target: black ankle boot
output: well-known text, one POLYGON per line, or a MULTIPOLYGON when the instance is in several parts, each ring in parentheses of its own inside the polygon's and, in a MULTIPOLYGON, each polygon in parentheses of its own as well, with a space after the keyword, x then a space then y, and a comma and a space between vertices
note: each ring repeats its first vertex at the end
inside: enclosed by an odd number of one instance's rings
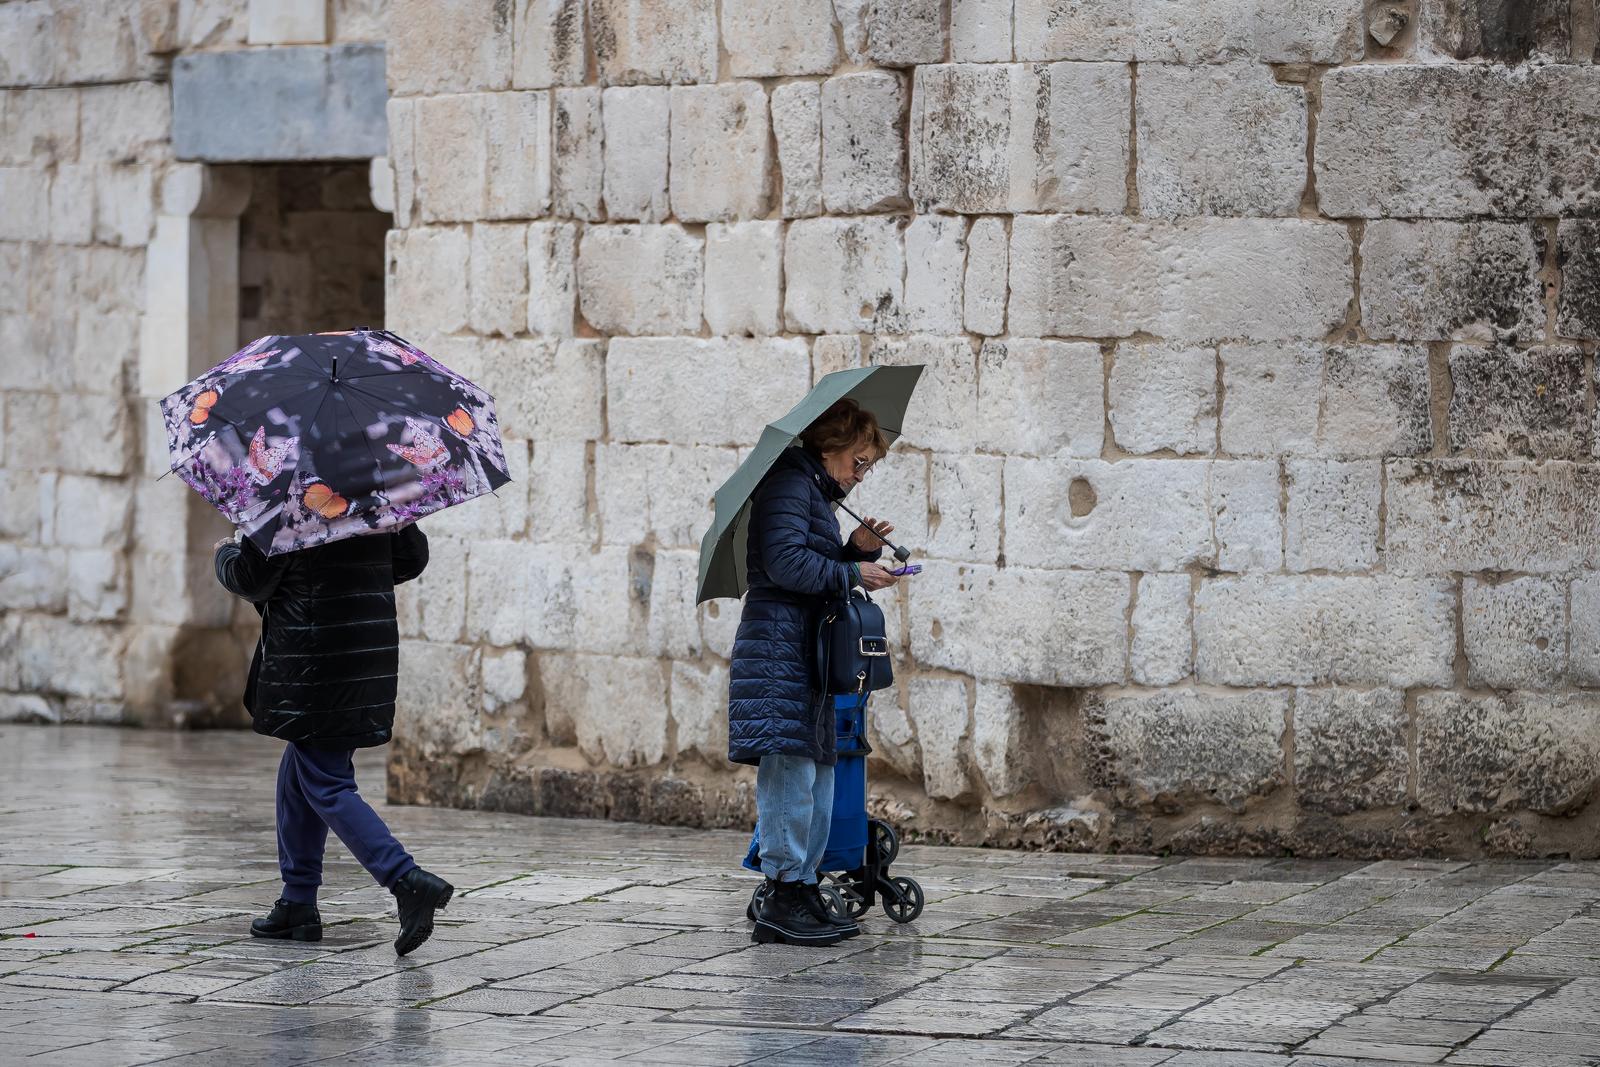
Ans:
POLYGON ((759 943, 778 943, 811 946, 826 946, 835 944, 844 938, 842 931, 830 922, 815 915, 809 900, 811 888, 794 882, 773 882, 769 880, 757 911, 752 940, 759 943))
POLYGON ((841 934, 842 940, 858 936, 861 932, 859 925, 848 914, 832 910, 829 905, 828 897, 824 895, 820 883, 803 885, 808 897, 808 905, 813 915, 836 928, 841 934))
POLYGON ((437 876, 415 867, 401 878, 391 891, 397 900, 401 931, 394 944, 397 955, 405 956, 427 941, 433 930, 435 911, 446 907, 453 894, 453 886, 437 876))
POLYGON ((279 898, 267 916, 253 920, 251 924, 251 935, 258 938, 283 939, 306 942, 319 942, 322 937, 322 926, 319 912, 315 904, 296 903, 279 898))

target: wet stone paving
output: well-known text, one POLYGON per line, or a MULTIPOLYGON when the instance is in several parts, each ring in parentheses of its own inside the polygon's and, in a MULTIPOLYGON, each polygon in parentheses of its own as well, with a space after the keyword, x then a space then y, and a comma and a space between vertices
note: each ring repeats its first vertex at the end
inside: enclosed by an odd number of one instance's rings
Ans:
MULTIPOLYGON (((404 961, 393 956, 393 901, 332 841, 322 904, 326 938, 316 945, 251 940, 247 925, 279 892, 271 816, 277 744, 245 733, 184 734, 62 727, 0 726, 0 1062, 125 1067, 138 1064, 705 1064, 1067 1064, 1089 1067, 1320 1067, 1412 1063, 1572 1067, 1600 1062, 1600 864, 1572 862, 1334 861, 1091 855, 905 846, 895 867, 923 882, 929 903, 920 921, 901 927, 872 912, 864 936, 826 950, 751 945, 743 913, 754 880, 734 867, 746 839, 730 833, 403 807, 382 810, 418 860, 459 887, 432 940, 404 961)), ((382 752, 364 752, 357 762, 370 793, 382 792, 382 752)))

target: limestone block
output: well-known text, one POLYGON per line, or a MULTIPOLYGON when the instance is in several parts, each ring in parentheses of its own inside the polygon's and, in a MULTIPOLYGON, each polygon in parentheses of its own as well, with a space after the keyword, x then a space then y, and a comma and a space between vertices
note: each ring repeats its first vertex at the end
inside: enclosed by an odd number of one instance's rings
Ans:
POLYGON ((577 293, 576 263, 578 227, 573 223, 540 222, 527 227, 526 264, 528 286, 526 328, 536 335, 565 337, 573 335, 577 293))
POLYGON ((581 85, 585 80, 587 64, 583 0, 516 0, 512 26, 513 48, 511 83, 513 87, 538 89, 562 85, 581 85))
POLYGON ((1202 682, 1232 685, 1294 685, 1339 684, 1405 686, 1451 684, 1455 649, 1454 595, 1447 582, 1386 576, 1253 576, 1215 578, 1203 581, 1194 601, 1198 677, 1202 682))
MULTIPOLYGON (((430 534, 428 566, 419 578, 398 588, 396 592, 398 618, 402 636, 442 644, 463 640, 467 597, 467 563, 470 541, 439 536, 433 530, 430 534)), ((441 519, 450 512, 461 508, 439 513, 441 519)), ((429 522, 424 524, 431 529, 436 523, 429 522)))
POLYGON ((102 91, 91 89, 57 89, 31 88, 16 90, 0 90, 0 166, 17 166, 72 161, 80 157, 80 101, 83 94, 102 91))
MULTIPOLYGON (((53 498, 48 509, 52 517, 42 539, 45 543, 77 548, 118 548, 126 541, 132 516, 130 487, 121 481, 77 475, 63 475, 54 481, 53 498)), ((41 496, 41 509, 45 508, 46 500, 41 496)))
POLYGON ((773 87, 770 101, 771 119, 782 177, 782 213, 785 219, 818 215, 822 210, 821 133, 821 86, 814 82, 795 82, 773 87))
POLYGON ((1342 461, 1307 458, 1286 461, 1287 493, 1287 568, 1293 571, 1366 571, 1378 563, 1379 518, 1381 503, 1381 463, 1377 460, 1342 461))
POLYGON ((906 205, 906 174, 904 113, 906 90, 900 76, 879 70, 838 76, 824 81, 821 91, 822 141, 822 190, 824 202, 829 213, 873 212, 906 205))
POLYGON ((1576 346, 1552 346, 1518 350, 1505 345, 1482 347, 1456 345, 1450 350, 1451 392, 1449 418, 1451 452, 1481 457, 1521 456, 1572 459, 1587 457, 1591 446, 1591 419, 1585 408, 1584 352, 1576 346))
POLYGON ((37 477, 26 471, 0 467, 0 537, 33 540, 37 539, 40 523, 39 501, 40 497, 37 477))
POLYGON ((689 447, 659 444, 602 444, 596 448, 595 487, 603 540, 608 544, 635 545, 651 542, 667 547, 696 548, 711 520, 713 492, 738 468, 734 450, 720 447, 689 447))
POLYGON ((1417 701, 1418 799, 1428 813, 1512 811, 1526 809, 1549 814, 1569 814, 1582 808, 1592 793, 1600 766, 1600 699, 1593 694, 1514 693, 1503 696, 1479 696, 1444 692, 1419 694, 1417 701))
POLYGON ((250 0, 248 7, 247 42, 252 45, 271 44, 324 44, 329 38, 328 0, 250 0))
POLYGON ((1323 335, 1342 324, 1351 294, 1351 246, 1345 229, 1336 224, 1296 219, 1200 219, 1174 222, 1029 215, 1012 220, 1009 325, 1014 334, 1105 337, 1145 331, 1172 339, 1242 338, 1267 340, 1323 335), (1264 290, 1275 294, 1267 306, 1258 298, 1264 290))
POLYGON ((608 426, 613 440, 624 442, 666 441, 677 444, 730 446, 754 444, 763 425, 808 390, 810 353, 802 339, 616 338, 610 343, 605 367, 608 426))
POLYGON ((877 322, 898 315, 903 293, 904 258, 900 231, 895 219, 886 217, 804 219, 791 223, 786 237, 784 267, 786 282, 785 321, 789 331, 808 333, 846 333, 872 330, 877 322))
POLYGON ((871 712, 867 717, 868 740, 873 750, 868 768, 871 773, 887 770, 906 779, 917 780, 922 778, 921 761, 911 720, 903 706, 904 701, 896 699, 898 690, 890 690, 875 696, 871 712))
POLYGON ((397 96, 422 95, 504 89, 512 85, 514 12, 512 3, 485 4, 474 0, 393 0, 388 25, 386 66, 390 91, 397 96))
POLYGON ((470 543, 466 563, 468 590, 465 620, 465 633, 468 640, 504 647, 519 643, 527 633, 527 618, 530 612, 550 609, 546 605, 534 603, 531 576, 537 566, 542 547, 509 540, 480 539, 470 543))
POLYGON ((485 748, 485 739, 481 715, 481 650, 466 645, 403 641, 400 652, 399 695, 396 705, 395 733, 409 742, 446 758, 468 756, 485 748))
POLYGON ((1064 450, 1073 456, 1100 456, 1104 440, 1104 417, 1102 405, 1104 367, 1101 349, 1095 344, 1012 338, 985 341, 979 355, 977 441, 979 448, 1011 455, 1050 455, 1064 450))
MULTIPOLYGON (((545 542, 592 542, 594 535, 594 518, 588 501, 589 447, 584 441, 535 441, 529 483, 530 525, 529 534, 535 540, 545 542)), ((598 387, 591 396, 601 395, 598 387)))
POLYGON ((394 225, 397 229, 409 227, 416 209, 416 174, 415 101, 407 99, 391 99, 387 104, 386 113, 389 136, 388 156, 393 176, 393 202, 394 225))
POLYGON ((539 217, 548 211, 550 202, 551 122, 551 92, 510 92, 483 95, 482 123, 487 137, 485 174, 479 180, 484 187, 484 218, 494 219, 539 217))
POLYGON ((481 674, 484 711, 493 714, 522 700, 527 690, 527 654, 519 649, 502 649, 498 650, 486 650, 481 661, 481 674))
POLYGON ((1282 744, 1289 702, 1287 694, 1263 691, 1218 695, 1183 688, 1141 692, 1093 694, 1083 710, 1086 741, 1093 755, 1090 775, 1096 786, 1113 790, 1120 804, 1140 807, 1153 806, 1158 813, 1177 812, 1196 802, 1218 802, 1238 812, 1249 799, 1269 795, 1284 784, 1282 744))
POLYGON ((1342 345, 1325 349, 1321 395, 1322 416, 1317 439, 1317 450, 1331 456, 1422 455, 1432 447, 1428 353, 1423 345, 1372 346, 1342 345))
POLYGON ((819 381, 826 375, 836 371, 866 366, 859 335, 824 335, 816 338, 813 343, 813 382, 819 381))
POLYGON ((1383 688, 1366 690, 1327 688, 1296 690, 1294 698, 1294 772, 1296 799, 1302 808, 1312 808, 1335 815, 1400 805, 1406 801, 1409 758, 1407 745, 1408 719, 1401 691, 1383 688))
POLYGON ((1511 6, 1474 0, 1431 0, 1419 6, 1418 30, 1422 53, 1432 58, 1493 60, 1515 65, 1533 58, 1559 62, 1590 57, 1572 55, 1573 23, 1583 5, 1574 5, 1565 0, 1540 0, 1511 6))
POLYGON ((781 301, 782 223, 775 221, 753 221, 732 224, 712 223, 706 229, 705 298, 705 321, 713 335, 772 335, 781 329, 781 301))
POLYGON ((0 722, 17 723, 54 723, 62 721, 62 711, 60 705, 38 695, 3 693, 0 697, 0 722))
POLYGON ((1562 279, 1558 303, 1557 332, 1564 337, 1600 337, 1600 222, 1592 220, 1564 219, 1559 224, 1557 246, 1562 279))
POLYGON ((1279 512, 1280 483, 1277 463, 1272 461, 1235 461, 1214 463, 1211 475, 1211 505, 1214 516, 1217 547, 1217 567, 1225 572, 1276 571, 1282 566, 1282 524, 1279 512))
POLYGON ((52 4, 42 3, 13 3, 0 8, 0 85, 46 85, 55 80, 63 57, 56 41, 56 10, 52 4))
POLYGON ((1143 344, 1118 346, 1109 379, 1109 417, 1118 447, 1137 454, 1167 450, 1182 454, 1210 453, 1216 444, 1216 355, 1213 349, 1187 345, 1143 344))
MULTIPOLYGON (((81 149, 77 158, 83 162, 129 163, 166 161, 172 158, 173 121, 171 95, 169 87, 153 82, 136 82, 127 84, 85 87, 80 94, 81 149)), ((56 95, 47 93, 44 100, 56 95)))
POLYGON ((772 206, 770 135, 765 90, 755 82, 710 86, 679 86, 671 89, 671 137, 670 196, 674 214, 682 221, 712 221, 766 217, 772 206))
POLYGON ((962 333, 963 322, 963 276, 967 259, 966 220, 953 216, 924 215, 915 217, 905 231, 906 277, 903 310, 904 328, 910 332, 951 335, 962 333))
MULTIPOLYGON (((1573 580, 1570 587, 1570 632, 1569 667, 1571 684, 1590 686, 1600 684, 1600 575, 1586 571, 1573 580)), ((5 503, 4 483, 0 480, 0 504, 5 503)))
MULTIPOLYGON (((62 433, 54 467, 66 472, 115 476, 126 474, 135 455, 132 422, 129 416, 126 402, 122 397, 103 394, 82 394, 70 400, 75 419, 83 420, 81 425, 94 428, 92 433, 62 433)), ((27 423, 21 430, 28 432, 27 423)))
POLYGON ((1140 214, 1165 217, 1204 215, 1293 216, 1297 213, 1306 179, 1306 93, 1302 86, 1278 84, 1270 68, 1254 61, 1193 67, 1158 63, 1141 69, 1138 88, 1138 186, 1140 214))
POLYGON ((1134 6, 1137 29, 1136 58, 1142 63, 1198 64, 1248 59, 1269 63, 1337 64, 1361 58, 1363 17, 1361 0, 1231 0, 1201 4, 1187 3, 1182 0, 1138 0, 1134 6))
POLYGON ((154 222, 155 202, 154 175, 150 166, 145 164, 107 166, 98 170, 95 181, 94 237, 97 242, 126 247, 142 247, 150 242, 154 222))
MULTIPOLYGON (((892 540, 918 554, 932 554, 929 498, 930 458, 927 453, 904 448, 891 448, 891 452, 871 468, 865 481, 851 492, 847 505, 863 517, 887 519, 895 526, 892 540)), ((858 523, 841 510, 836 513, 842 538, 854 533, 858 523)), ((957 461, 968 457, 942 456, 943 461, 957 461)))
POLYGON ((468 220, 484 217, 484 176, 487 166, 487 144, 482 127, 481 97, 477 95, 456 95, 425 98, 416 102, 414 121, 417 214, 422 222, 468 220))
POLYGON ((20 167, 0 167, 0 201, 7 205, 6 210, 0 214, 0 240, 27 241, 46 241, 50 235, 50 174, 46 171, 20 167))
POLYGON ((576 655, 563 657, 541 656, 541 674, 545 683, 547 716, 553 704, 568 708, 579 748, 590 761, 618 770, 660 764, 665 758, 669 716, 667 695, 669 684, 667 668, 657 661, 622 657, 576 655))
POLYGON ((742 0, 723 9, 721 19, 722 43, 728 54, 730 74, 739 78, 775 77, 831 73, 839 61, 840 55, 834 29, 833 8, 829 0, 742 0))
MULTIPOLYGON (((629 555, 629 571, 635 594, 645 601, 647 613, 644 629, 644 649, 649 654, 679 660, 699 657, 702 649, 695 599, 698 580, 698 546, 693 549, 659 549, 646 545, 636 546, 629 555)), ((711 521, 708 508, 699 520, 700 532, 711 521)), ((708 489, 704 499, 711 497, 708 489)))
POLYGON ((1006 559, 1009 565, 1048 567, 1078 567, 1111 570, 1177 570, 1189 564, 1213 559, 1214 549, 1209 494, 1209 464, 1153 460, 1125 460, 1114 463, 1058 456, 1044 459, 1007 458, 1005 466, 1006 559))
POLYGON ((606 144, 604 180, 606 210, 609 218, 660 221, 669 215, 668 194, 670 91, 663 87, 618 87, 604 90, 602 110, 606 144))
POLYGON ((675 725, 677 754, 695 753, 719 769, 725 765, 728 751, 728 668, 721 664, 705 665, 675 661, 671 666, 671 717, 675 725))
POLYGON ((1013 0, 953 0, 950 19, 951 57, 955 62, 1006 62, 1012 59, 1012 32, 1013 0))
POLYGON ((1413 221, 1379 220, 1368 224, 1362 243, 1363 326, 1373 337, 1424 340, 1530 340, 1544 331, 1544 306, 1539 274, 1542 256, 1533 227, 1525 223, 1413 221))
POLYGON ((552 212, 559 216, 594 221, 603 218, 602 203, 604 171, 602 104, 602 90, 595 88, 555 89, 553 97, 552 178, 552 212))
POLYGON ((1463 643, 1468 665, 1468 684, 1476 688, 1509 688, 1546 689, 1559 686, 1566 675, 1568 634, 1565 582, 1535 577, 1516 578, 1493 584, 1470 576, 1462 584, 1462 621, 1463 643))
POLYGON ((724 660, 731 658, 731 653, 741 613, 741 602, 724 600, 708 602, 697 606, 703 643, 707 652, 724 660))
POLYGON ((997 212, 1067 211, 1121 213, 1127 200, 1126 175, 1129 150, 1130 80, 1125 64, 1074 64, 1044 66, 959 64, 919 67, 915 73, 911 120, 911 195, 920 211, 997 212))
POLYGON ((1130 668, 1133 681, 1146 685, 1172 685, 1189 677, 1193 669, 1192 640, 1191 578, 1186 573, 1148 573, 1139 577, 1135 587, 1131 625, 1130 668))
POLYGON ((920 666, 969 672, 980 680, 1071 686, 1110 685, 1122 681, 1127 643, 1126 613, 1130 587, 1126 575, 1105 572, 1040 570, 1012 565, 1002 569, 977 565, 931 567, 908 584, 912 655, 920 666))
POLYGON ((997 217, 985 217, 974 220, 968 233, 964 285, 964 320, 967 331, 987 336, 994 336, 1005 332, 1005 312, 1009 242, 1004 220, 997 217))
POLYGON ((999 798, 1015 795, 1028 787, 1032 780, 1026 731, 1026 718, 1012 687, 985 682, 978 682, 973 709, 972 749, 975 763, 991 796, 999 798))
POLYGON ((387 238, 390 279, 387 291, 386 317, 389 327, 403 334, 418 334, 410 326, 447 333, 466 328, 469 309, 468 291, 470 239, 465 228, 424 227, 402 231, 391 231, 387 238))
POLYGON ((601 341, 580 339, 522 338, 470 342, 480 355, 480 365, 470 377, 495 395, 500 426, 507 436, 544 441, 581 441, 602 436, 603 354, 601 341))
POLYGON ((930 528, 925 550, 931 557, 990 564, 997 563, 1002 516, 1001 495, 1003 458, 996 456, 934 454, 932 458, 929 478, 930 528))
POLYGON ((975 436, 978 430, 977 359, 969 342, 964 338, 938 338, 918 335, 902 340, 874 342, 869 354, 872 364, 891 365, 921 365, 925 367, 906 413, 901 442, 908 447, 950 452, 971 451, 975 446, 975 436))
POLYGON ((1489 570, 1558 574, 1593 564, 1600 546, 1600 469, 1564 462, 1436 460, 1394 460, 1387 463, 1385 540, 1387 567, 1397 574, 1432 574, 1489 570))
POLYGON ((674 84, 716 81, 718 72, 718 40, 716 0, 589 0, 589 19, 601 85, 674 84))
POLYGON ((595 329, 608 334, 655 334, 698 333, 701 327, 703 290, 703 240, 674 225, 629 225, 587 226, 579 243, 577 270, 579 304, 584 318, 595 329))
POLYGON ((910 717, 915 726, 921 751, 924 789, 929 797, 939 799, 954 799, 969 792, 971 785, 962 756, 962 744, 969 736, 969 685, 962 679, 916 676, 908 684, 908 704, 910 717))
POLYGON ((1600 140, 1600 134, 1586 118, 1600 110, 1600 68, 1564 65, 1513 70, 1498 66, 1403 66, 1383 64, 1330 71, 1323 80, 1315 157, 1319 205, 1325 214, 1338 217, 1413 218, 1489 215, 1520 217, 1592 214, 1599 194, 1588 180, 1588 159, 1600 140), (1405 137, 1393 137, 1396 100, 1409 101, 1405 137))
POLYGON ((107 622, 119 620, 127 609, 129 597, 129 573, 125 554, 118 549, 71 550, 66 555, 67 608, 70 619, 79 622, 107 622))
POLYGON ((834 8, 840 23, 846 55, 855 63, 868 62, 891 67, 904 67, 941 61, 945 55, 942 4, 937 0, 835 0, 834 8))
POLYGON ((469 247, 469 327, 478 334, 509 336, 520 332, 529 318, 529 237, 527 225, 514 223, 476 223, 471 228, 469 247))
POLYGON ((66 611, 68 590, 67 573, 69 552, 61 549, 0 543, 0 606, 9 611, 37 611, 60 613, 66 611))
POLYGON ((20 631, 18 637, 18 688, 23 691, 107 700, 117 700, 122 694, 122 663, 127 639, 122 628, 114 625, 95 625, 75 623, 64 618, 34 615, 20 631))

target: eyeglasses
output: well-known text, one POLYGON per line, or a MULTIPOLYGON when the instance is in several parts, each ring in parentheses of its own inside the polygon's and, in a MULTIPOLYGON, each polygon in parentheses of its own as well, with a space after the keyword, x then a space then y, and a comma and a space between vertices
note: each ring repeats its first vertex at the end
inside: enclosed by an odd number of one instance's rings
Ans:
POLYGON ((854 461, 853 468, 853 473, 859 478, 865 478, 874 468, 876 461, 864 458, 859 458, 854 461))

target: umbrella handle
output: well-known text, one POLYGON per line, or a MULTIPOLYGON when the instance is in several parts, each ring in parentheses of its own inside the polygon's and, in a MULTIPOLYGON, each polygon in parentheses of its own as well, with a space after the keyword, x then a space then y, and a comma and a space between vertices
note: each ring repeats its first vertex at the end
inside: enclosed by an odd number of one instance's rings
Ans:
MULTIPOLYGON (((899 562, 904 563, 909 560, 911 553, 909 549, 899 546, 879 535, 880 539, 892 550, 894 556, 899 562)), ((860 523, 865 524, 864 520, 841 501, 837 502, 839 507, 860 523)))

